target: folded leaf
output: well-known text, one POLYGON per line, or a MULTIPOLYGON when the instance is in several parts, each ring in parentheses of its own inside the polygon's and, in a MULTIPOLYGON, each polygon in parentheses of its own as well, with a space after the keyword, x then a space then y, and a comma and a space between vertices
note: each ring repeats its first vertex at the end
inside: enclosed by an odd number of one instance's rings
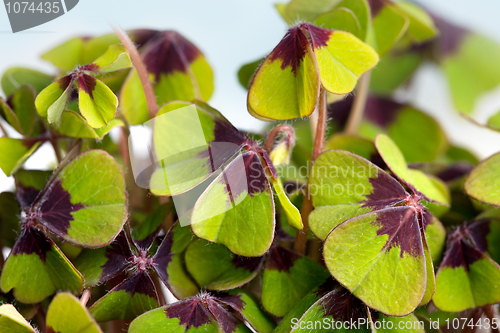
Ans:
POLYGON ((39 93, 35 101, 36 108, 39 115, 49 120, 49 123, 58 123, 62 114, 71 96, 70 96, 73 89, 74 78, 70 75, 69 75, 57 80, 39 93))
POLYGON ((350 33, 359 39, 363 39, 361 31, 360 23, 357 18, 355 14, 349 9, 340 7, 332 10, 328 12, 317 17, 312 23, 317 26, 328 29, 335 30, 339 30, 350 33))
POLYGON ((118 106, 118 99, 111 90, 101 81, 89 75, 83 74, 78 78, 79 94, 79 106, 81 114, 85 117, 89 125, 94 128, 98 128, 106 126, 115 116, 116 110, 118 106))
POLYGON ((30 209, 32 217, 59 237, 75 245, 94 248, 109 244, 121 230, 127 216, 127 197, 125 191, 125 184, 122 171, 114 159, 104 151, 92 150, 79 155, 63 168, 46 191, 30 209))
POLYGON ((228 250, 224 245, 211 243, 201 239, 198 239, 191 243, 188 247, 185 253, 186 268, 190 274, 196 281, 200 287, 212 290, 227 290, 239 287, 252 280, 258 273, 265 257, 252 257, 248 258, 235 255, 228 250))
POLYGON ((498 206, 500 206, 500 197, 498 193, 500 190, 500 177, 498 177, 500 170, 500 154, 496 154, 478 164, 470 173, 465 181, 464 188, 467 194, 473 198, 487 204, 498 206))
POLYGON ((437 35, 438 31, 430 15, 424 10, 415 4, 408 1, 399 1, 395 3, 396 7, 402 12, 402 14, 407 16, 409 20, 408 30, 407 31, 411 39, 415 40, 416 42, 421 43, 432 38, 437 35))
POLYGON ((308 40, 306 36, 300 27, 295 27, 290 29, 280 42, 266 58, 255 74, 249 88, 247 104, 250 114, 260 119, 269 120, 279 120, 297 118, 310 115, 314 110, 319 97, 319 88, 320 81, 318 67, 308 40))
POLYGON ((124 126, 123 121, 115 118, 110 121, 107 126, 99 128, 92 128, 86 121, 83 117, 74 111, 69 110, 65 110, 62 114, 61 121, 57 127, 57 131, 61 134, 65 136, 77 138, 101 139, 114 128, 120 126, 124 126))
POLYGON ((272 249, 264 272, 262 284, 262 306, 269 312, 277 316, 283 316, 310 291, 325 281, 328 276, 326 269, 320 264, 311 259, 281 247, 277 247, 272 249))
POLYGON ((380 0, 372 0, 371 5, 373 21, 372 24, 373 28, 373 32, 375 36, 374 45, 379 55, 382 56, 389 51, 392 46, 402 37, 407 30, 410 24, 410 19, 392 2, 380 0))
POLYGON ((90 315, 86 308, 80 304, 79 300, 71 294, 65 293, 59 293, 52 301, 48 309, 46 321, 48 332, 69 333, 102 333, 101 329, 90 315))
POLYGON ((296 229, 301 230, 303 227, 302 219, 301 215, 299 211, 291 202, 284 191, 283 187, 279 180, 272 177, 271 180, 274 189, 280 203, 282 209, 287 218, 288 224, 296 229))
POLYGON ((33 227, 24 227, 5 264, 0 279, 0 287, 3 292, 8 292, 13 289, 14 298, 23 303, 38 303, 54 293, 58 290, 70 291, 74 293, 79 293, 83 288, 84 279, 57 247, 52 240, 33 227))
POLYGON ((123 46, 123 45, 116 44, 110 46, 105 53, 89 65, 88 65, 91 69, 93 71, 101 73, 106 73, 128 68, 132 67, 132 63, 128 54, 123 46))
POLYGON ((32 144, 20 139, 16 139, 5 137, 0 137, 0 151, 2 151, 2 154, 0 154, 0 167, 6 176, 10 176, 16 172, 24 163, 38 148, 41 144, 41 142, 37 142, 32 144))
POLYGON ((94 319, 99 322, 107 321, 115 319, 132 320, 142 314, 159 306, 155 287, 153 282, 147 273, 137 272, 112 289, 104 296, 94 303, 89 310, 94 319))
MULTIPOLYGON (((239 313, 251 326, 254 330, 260 333, 271 333, 276 325, 271 317, 263 311, 259 302, 251 293, 243 289, 236 289, 229 291, 229 299, 233 301, 226 303, 239 313)), ((225 302, 226 298, 222 298, 222 302, 225 302)))
POLYGON ((35 329, 32 327, 16 309, 13 305, 9 304, 0 305, 0 330, 5 332, 16 333, 36 333, 35 329))

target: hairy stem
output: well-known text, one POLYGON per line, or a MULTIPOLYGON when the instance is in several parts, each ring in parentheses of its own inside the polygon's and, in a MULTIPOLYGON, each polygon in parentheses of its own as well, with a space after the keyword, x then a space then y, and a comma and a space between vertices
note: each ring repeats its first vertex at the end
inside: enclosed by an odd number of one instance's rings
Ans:
POLYGON ((294 136, 294 130, 291 126, 284 124, 276 126, 272 129, 267 137, 265 144, 265 150, 266 150, 268 154, 270 154, 272 150, 277 136, 282 133, 285 132, 290 136, 294 136))
POLYGON ((0 120, 0 131, 1 131, 3 135, 1 136, 5 137, 9 137, 8 133, 7 133, 0 120))
MULTIPOLYGON (((326 90, 322 87, 321 89, 318 110, 318 120, 314 144, 311 161, 313 163, 318 156, 323 152, 324 140, 326 130, 327 108, 327 99, 326 90)), ((309 220, 309 216, 313 209, 313 206, 311 198, 309 194, 308 186, 307 185, 304 196, 304 201, 302 206, 301 213, 303 224, 303 229, 297 232, 294 248, 295 251, 302 254, 306 254, 307 236, 309 226, 308 222, 309 220)))
POLYGON ((113 27, 114 32, 120 40, 130 56, 136 70, 138 74, 145 94, 148 111, 150 119, 154 118, 158 110, 158 107, 154 90, 145 65, 135 45, 127 34, 122 28, 118 27, 113 27))
POLYGON ((59 146, 57 139, 50 139, 50 142, 52 146, 57 159, 57 162, 61 164, 62 158, 59 146))
POLYGON ((353 135, 357 133, 359 127, 364 115, 369 89, 371 74, 371 72, 367 72, 360 78, 359 84, 354 101, 352 108, 350 112, 344 132, 346 134, 353 135))
POLYGON ((80 303, 85 307, 91 296, 91 288, 87 288, 89 289, 85 289, 80 299, 80 303))

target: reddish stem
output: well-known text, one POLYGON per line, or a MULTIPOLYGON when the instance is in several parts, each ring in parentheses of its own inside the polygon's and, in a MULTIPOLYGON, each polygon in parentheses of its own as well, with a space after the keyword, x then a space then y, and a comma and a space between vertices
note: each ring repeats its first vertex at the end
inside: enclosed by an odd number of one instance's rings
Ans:
POLYGON ((284 124, 275 127, 271 130, 266 140, 265 145, 265 150, 266 150, 268 154, 270 154, 272 150, 277 136, 282 133, 285 132, 294 139, 295 139, 294 129, 291 126, 284 124))
POLYGON ((158 110, 157 102, 153 87, 148 72, 144 63, 135 45, 127 34, 122 28, 118 27, 114 27, 113 29, 115 33, 120 40, 130 56, 130 57, 139 76, 145 95, 150 119, 154 118, 158 110))
MULTIPOLYGON (((323 152, 324 140, 326 130, 327 108, 327 99, 326 90, 322 87, 321 89, 318 110, 318 122, 311 161, 313 163, 318 156, 323 152)), ((295 251, 302 254, 306 254, 307 237, 309 226, 308 222, 309 220, 309 216, 313 209, 312 201, 309 192, 308 187, 306 187, 304 200, 301 211, 303 225, 303 229, 297 232, 294 248, 295 251)))

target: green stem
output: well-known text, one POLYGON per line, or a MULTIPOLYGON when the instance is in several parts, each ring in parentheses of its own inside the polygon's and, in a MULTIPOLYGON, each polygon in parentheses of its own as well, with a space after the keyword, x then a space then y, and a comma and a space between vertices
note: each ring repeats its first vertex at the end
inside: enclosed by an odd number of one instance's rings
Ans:
POLYGON ((344 133, 349 135, 353 135, 357 134, 359 127, 364 115, 369 89, 371 76, 371 72, 366 72, 360 79, 358 87, 352 108, 345 128, 344 133))
MULTIPOLYGON (((321 89, 318 110, 318 120, 314 144, 311 161, 313 163, 318 156, 322 153, 323 149, 326 129, 327 109, 327 97, 326 90, 322 87, 321 89)), ((304 201, 302 206, 301 213, 303 224, 303 229, 297 232, 294 248, 295 251, 302 254, 306 254, 307 237, 309 226, 308 222, 309 220, 309 216, 313 209, 312 199, 309 194, 308 185, 305 191, 304 201)))

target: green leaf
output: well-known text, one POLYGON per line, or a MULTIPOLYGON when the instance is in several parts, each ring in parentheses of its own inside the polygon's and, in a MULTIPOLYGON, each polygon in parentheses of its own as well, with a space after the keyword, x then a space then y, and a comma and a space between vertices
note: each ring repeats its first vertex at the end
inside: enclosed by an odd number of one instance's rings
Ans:
POLYGON ((500 112, 499 112, 490 117, 487 122, 487 125, 492 128, 498 130, 500 130, 500 112))
POLYGON ((410 50, 396 50, 388 53, 381 57, 375 71, 372 71, 372 74, 370 82, 370 91, 378 95, 388 95, 409 80, 422 62, 423 56, 417 52, 410 52, 410 50))
POLYGON ((453 52, 448 52, 440 63, 448 80, 455 106, 461 112, 468 114, 472 113, 479 97, 486 92, 492 89, 500 84, 500 65, 495 61, 500 55, 500 44, 486 37, 477 34, 467 33, 460 39, 460 43, 453 52))
POLYGON ((32 204, 39 192, 43 189, 50 177, 53 171, 31 170, 27 170, 21 169, 15 174, 16 188, 16 196, 18 201, 22 208, 28 207, 32 204))
POLYGON ((2 192, 0 195, 0 240, 2 245, 7 247, 12 248, 18 235, 20 231, 20 218, 19 220, 20 209, 19 205, 14 194, 9 192, 2 192))
POLYGON ((91 70, 101 73, 105 73, 112 72, 132 67, 132 63, 128 54, 123 46, 124 45, 117 44, 109 46, 105 53, 89 65, 87 65, 93 69, 91 70))
POLYGON ((81 115, 74 111, 69 110, 65 110, 62 114, 60 123, 57 127, 57 131, 62 135, 69 137, 80 138, 97 139, 101 139, 107 134, 114 128, 120 126, 126 125, 120 120, 115 118, 110 121, 107 126, 99 128, 92 128, 81 115))
POLYGON ((91 127, 96 128, 100 128, 108 125, 108 124, 115 116, 118 105, 118 99, 110 89, 101 81, 89 75, 84 74, 78 78, 79 94, 79 107, 81 113, 91 127))
MULTIPOLYGON (((126 79, 122 87, 120 94, 121 111, 129 124, 132 125, 139 125, 149 120, 148 108, 142 84, 136 69, 132 69, 126 79)), ((152 82, 154 79, 153 75, 149 75, 152 82)))
POLYGON ((0 137, 0 151, 2 151, 2 154, 0 154, 0 167, 7 176, 10 176, 16 172, 24 163, 37 149, 41 144, 41 142, 37 142, 33 144, 30 144, 21 139, 16 139, 5 137, 0 137))
POLYGON ((330 31, 310 25, 307 28, 311 36, 312 44, 314 53, 318 66, 322 85, 329 93, 340 95, 350 93, 354 88, 359 77, 364 73, 371 69, 377 64, 379 57, 375 51, 369 46, 351 34, 346 32, 338 31, 330 31))
POLYGON ((370 320, 372 328, 371 332, 376 333, 384 333, 397 332, 404 333, 408 332, 417 333, 425 333, 424 327, 420 323, 420 322, 414 314, 410 314, 406 316, 401 317, 391 316, 386 316, 383 314, 370 311, 370 320), (380 327, 380 329, 376 329, 375 327, 380 327))
POLYGON ((142 314, 159 306, 157 298, 156 291, 153 281, 147 273, 141 272, 137 272, 122 282, 112 289, 104 296, 95 302, 89 310, 94 319, 99 322, 109 321, 114 319, 131 320, 142 314))
POLYGON ((421 43, 432 38, 438 34, 438 30, 434 24, 433 20, 429 14, 424 10, 420 7, 408 1, 399 1, 395 3, 396 7, 405 15, 409 18, 409 24, 407 32, 411 39, 415 40, 416 42, 421 43))
POLYGON ((381 204, 395 202, 399 201, 398 197, 403 198, 406 194, 401 185, 382 170, 368 161, 356 155, 343 151, 328 151, 318 157, 312 167, 309 187, 315 209, 310 216, 310 229, 319 238, 324 240, 332 229, 349 218, 379 209, 381 204), (386 193, 380 190, 387 186, 390 190, 386 193))
POLYGON ((141 241, 145 239, 156 231, 160 228, 167 217, 172 211, 174 207, 173 202, 169 200, 169 202, 161 205, 146 217, 146 218, 141 224, 137 226, 132 229, 132 237, 134 241, 141 241))
POLYGON ((49 61, 57 67, 61 69, 69 71, 74 69, 79 62, 80 64, 81 54, 83 51, 84 43, 84 39, 78 37, 69 40, 66 42, 54 48, 47 52, 42 55, 42 59, 49 61))
POLYGON ((410 20, 406 15, 402 14, 400 9, 394 3, 386 2, 374 17, 372 22, 373 32, 375 36, 374 45, 379 55, 382 56, 388 52, 391 48, 404 34, 407 30, 410 24, 410 20))
POLYGON ((71 294, 65 293, 59 293, 52 301, 47 312, 47 329, 49 332, 68 333, 102 333, 101 329, 90 315, 86 308, 80 304, 79 300, 71 294))
POLYGON ((337 8, 344 8, 349 10, 353 12, 357 19, 359 24, 360 30, 360 36, 355 36, 364 41, 366 41, 369 28, 370 28, 371 18, 370 6, 367 0, 342 0, 337 6, 337 8))
POLYGON ((34 101, 35 101, 35 90, 30 86, 24 85, 15 90, 14 92, 10 97, 7 102, 0 98, 0 111, 3 111, 5 118, 9 123, 13 127, 21 134, 24 136, 31 136, 35 128, 37 118, 36 117, 36 113, 34 101))
POLYGON ((474 199, 490 205, 500 206, 500 177, 498 177, 500 170, 500 154, 496 154, 478 164, 471 172, 465 181, 464 188, 467 194, 474 199))
POLYGON ((286 17, 290 18, 291 21, 294 22, 301 20, 311 21, 320 14, 328 11, 334 8, 335 5, 341 1, 339 0, 292 0, 286 5, 285 9, 286 17))
POLYGON ((201 195, 194 206, 191 218, 191 227, 195 235, 210 241, 226 245, 231 252, 243 256, 262 256, 270 247, 273 240, 275 224, 275 212, 272 192, 263 166, 258 155, 250 151, 240 155, 230 162, 201 195))
POLYGON ((52 240, 47 237, 40 231, 32 227, 24 227, 7 260, 3 269, 0 281, 0 287, 2 291, 6 293, 13 289, 14 298, 23 303, 38 303, 54 293, 58 290, 63 290, 78 293, 83 289, 84 279, 57 247, 52 240))
POLYGON ((257 70, 264 60, 263 58, 244 65, 239 69, 238 74, 238 78, 240 83, 244 88, 248 90, 250 86, 253 77, 257 70))
POLYGON ((340 133, 336 133, 329 138, 325 143, 324 148, 325 151, 331 149, 344 150, 352 153, 362 157, 368 160, 370 160, 378 154, 374 145, 373 142, 366 139, 355 136, 340 133))
POLYGON ((20 67, 12 67, 5 72, 2 77, 1 82, 2 88, 6 96, 10 96, 19 88, 24 85, 30 85, 34 88, 36 92, 40 92, 49 85, 51 84, 54 78, 50 75, 34 70, 26 68, 20 67))
POLYGON ((390 137, 384 134, 379 134, 375 139, 375 144, 380 155, 393 173, 402 181, 407 185, 413 186, 418 191, 424 194, 427 198, 432 200, 438 204, 444 206, 450 206, 450 196, 446 188, 441 187, 438 182, 427 176, 421 171, 408 168, 404 157, 398 147, 390 137))
POLYGON ((196 281, 200 287, 212 290, 227 290, 237 288, 250 281, 256 276, 259 271, 263 261, 263 257, 249 258, 237 256, 230 252, 224 245, 212 243, 199 239, 191 243, 188 247, 185 253, 186 268, 190 274, 196 281))
POLYGON ((27 322, 24 318, 16 309, 13 305, 9 304, 0 305, 0 330, 5 332, 16 333, 36 333, 35 329, 27 322))
POLYGON ((71 96, 70 97, 73 87, 74 79, 68 75, 56 81, 39 93, 35 101, 36 108, 39 115, 49 120, 49 123, 58 123, 65 108, 71 96))
POLYGON ((259 302, 254 296, 247 291, 243 289, 236 289, 229 291, 230 295, 237 297, 242 301, 242 308, 238 308, 236 309, 251 326, 254 330, 260 333, 271 333, 276 325, 273 319, 263 311, 259 302))
POLYGON ((421 302, 426 291, 427 273, 426 261, 417 214, 412 208, 403 206, 384 209, 355 217, 341 224, 330 233, 326 240, 324 248, 324 257, 327 267, 332 275, 358 298, 372 308, 386 314, 401 316, 411 313, 421 302))
POLYGON ((269 312, 277 316, 283 316, 308 293, 313 289, 325 281, 328 276, 326 269, 320 264, 311 259, 281 247, 272 248, 264 273, 262 283, 262 306, 269 312))
POLYGON ((317 26, 328 29, 335 30, 339 30, 350 33, 359 39, 363 40, 360 23, 357 18, 355 14, 349 9, 340 7, 342 8, 337 8, 330 11, 317 17, 312 23, 317 26))
POLYGON ((161 279, 173 294, 179 299, 183 299, 187 297, 193 296, 199 292, 199 288, 187 271, 185 259, 185 250, 192 241, 194 237, 189 227, 183 227, 177 222, 168 232, 157 251, 153 259, 155 269, 161 279))
POLYGON ((301 230, 303 227, 302 218, 300 213, 298 209, 293 205, 288 197, 285 192, 281 183, 279 179, 270 178, 279 201, 281 207, 284 212, 288 222, 288 224, 298 230, 301 230))
POLYGON ((75 245, 93 248, 109 244, 121 230, 127 216, 127 198, 123 173, 121 169, 113 158, 104 151, 92 150, 80 154, 62 169, 43 195, 31 208, 31 212, 37 211, 37 220, 57 236, 75 245))

